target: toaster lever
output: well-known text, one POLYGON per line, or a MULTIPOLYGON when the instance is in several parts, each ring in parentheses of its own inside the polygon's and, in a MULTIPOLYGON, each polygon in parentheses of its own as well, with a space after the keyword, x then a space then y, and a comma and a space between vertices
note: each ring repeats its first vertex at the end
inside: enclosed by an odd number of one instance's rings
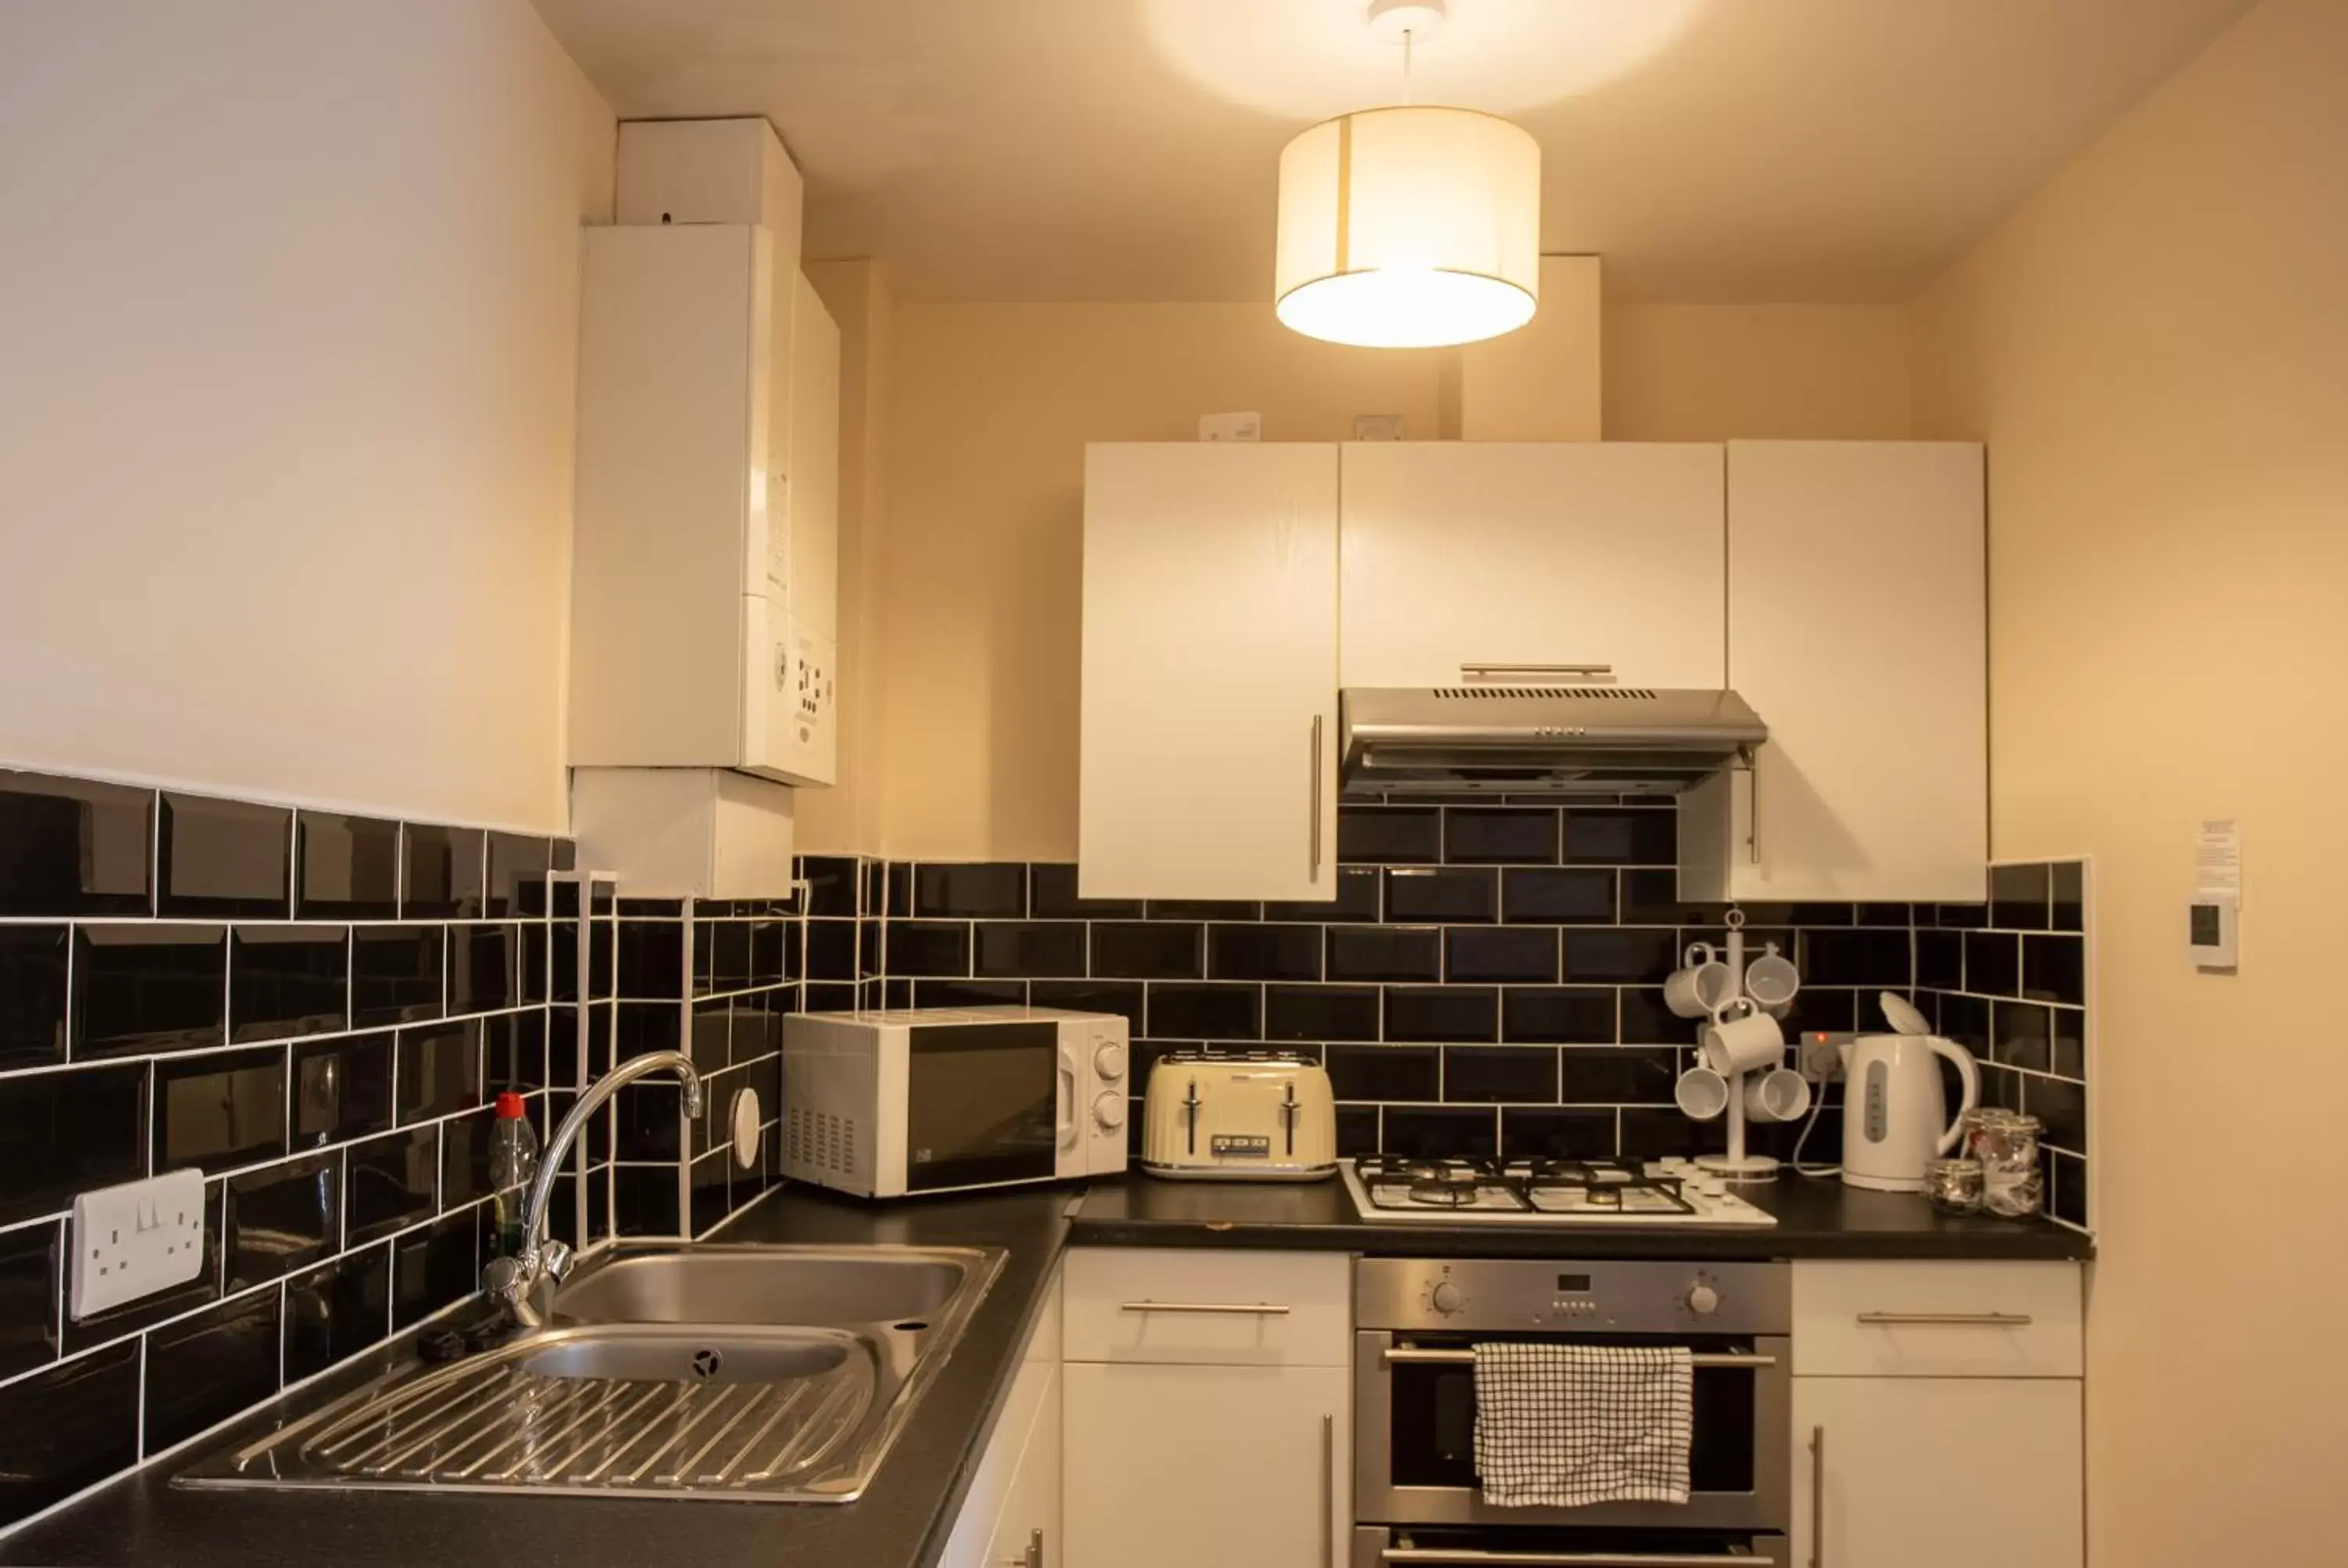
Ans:
POLYGON ((1197 1081, 1194 1078, 1189 1082, 1183 1102, 1187 1124, 1187 1153, 1193 1157, 1197 1153, 1197 1134, 1200 1103, 1197 1081))
POLYGON ((1293 1079, 1283 1083, 1283 1100, 1280 1109, 1285 1133, 1285 1154, 1292 1160, 1295 1155, 1295 1131, 1300 1110, 1293 1079))

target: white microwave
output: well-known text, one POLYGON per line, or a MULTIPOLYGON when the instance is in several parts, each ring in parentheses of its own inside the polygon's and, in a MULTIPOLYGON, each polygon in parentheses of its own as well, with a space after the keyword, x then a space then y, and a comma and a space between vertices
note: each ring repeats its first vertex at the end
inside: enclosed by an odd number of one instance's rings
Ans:
POLYGON ((1128 1154, 1128 1025, 1123 1017, 1014 1006, 789 1014, 784 1038, 784 1173, 790 1178, 869 1197, 895 1197, 1122 1173, 1128 1154))

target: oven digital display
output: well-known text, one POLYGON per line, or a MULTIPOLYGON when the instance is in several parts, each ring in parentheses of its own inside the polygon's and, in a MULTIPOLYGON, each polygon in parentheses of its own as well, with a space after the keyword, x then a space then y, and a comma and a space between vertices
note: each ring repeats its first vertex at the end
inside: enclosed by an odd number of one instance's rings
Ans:
POLYGON ((1556 1288, 1559 1293, 1587 1293, 1591 1289, 1592 1278, 1589 1274, 1559 1274, 1556 1282, 1556 1288))

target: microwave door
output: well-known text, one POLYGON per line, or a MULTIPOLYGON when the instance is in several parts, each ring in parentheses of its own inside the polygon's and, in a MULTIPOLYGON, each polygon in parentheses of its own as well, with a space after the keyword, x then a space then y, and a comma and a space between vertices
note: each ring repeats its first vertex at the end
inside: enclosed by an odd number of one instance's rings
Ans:
POLYGON ((1063 1120, 1062 1064, 1057 1027, 1049 1021, 914 1026, 908 1030, 906 1088, 906 1192, 926 1192, 1052 1179, 1058 1173, 1058 1142, 1063 1120))

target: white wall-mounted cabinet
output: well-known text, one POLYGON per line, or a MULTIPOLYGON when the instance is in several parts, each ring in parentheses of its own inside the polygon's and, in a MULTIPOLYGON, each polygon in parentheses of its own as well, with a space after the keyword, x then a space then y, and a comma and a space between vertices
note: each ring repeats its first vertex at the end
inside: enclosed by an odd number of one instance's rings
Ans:
POLYGON ((572 774, 572 820, 582 864, 616 876, 633 897, 739 899, 783 897, 791 888, 795 824, 791 789, 735 770, 705 768, 582 768, 572 774))
POLYGON ((1457 442, 1348 443, 1342 456, 1340 684, 1347 687, 1426 686, 1459 682, 1476 664, 1599 665, 1622 685, 1711 690, 1722 685, 1725 665, 1726 542, 1722 450, 1717 445, 1457 442))
POLYGON ((1087 447, 1085 492, 1078 887, 1086 897, 1223 897, 1303 900, 1334 898, 1338 447, 1331 444, 1097 444, 1087 447))
POLYGON ((1727 680, 1770 728, 1753 770, 1723 773, 1681 799, 1681 897, 1693 900, 1873 900, 1973 902, 1987 896, 1987 798, 1985 520, 1982 447, 1971 444, 1738 442, 1728 446, 1727 680))
POLYGON ((1351 1259, 1346 1255, 1086 1249, 1071 1253, 1067 1265, 1064 1500, 1066 1568, 1191 1568, 1200 1563, 1243 1563, 1266 1568, 1323 1568, 1335 1561, 1351 1528, 1351 1259))

